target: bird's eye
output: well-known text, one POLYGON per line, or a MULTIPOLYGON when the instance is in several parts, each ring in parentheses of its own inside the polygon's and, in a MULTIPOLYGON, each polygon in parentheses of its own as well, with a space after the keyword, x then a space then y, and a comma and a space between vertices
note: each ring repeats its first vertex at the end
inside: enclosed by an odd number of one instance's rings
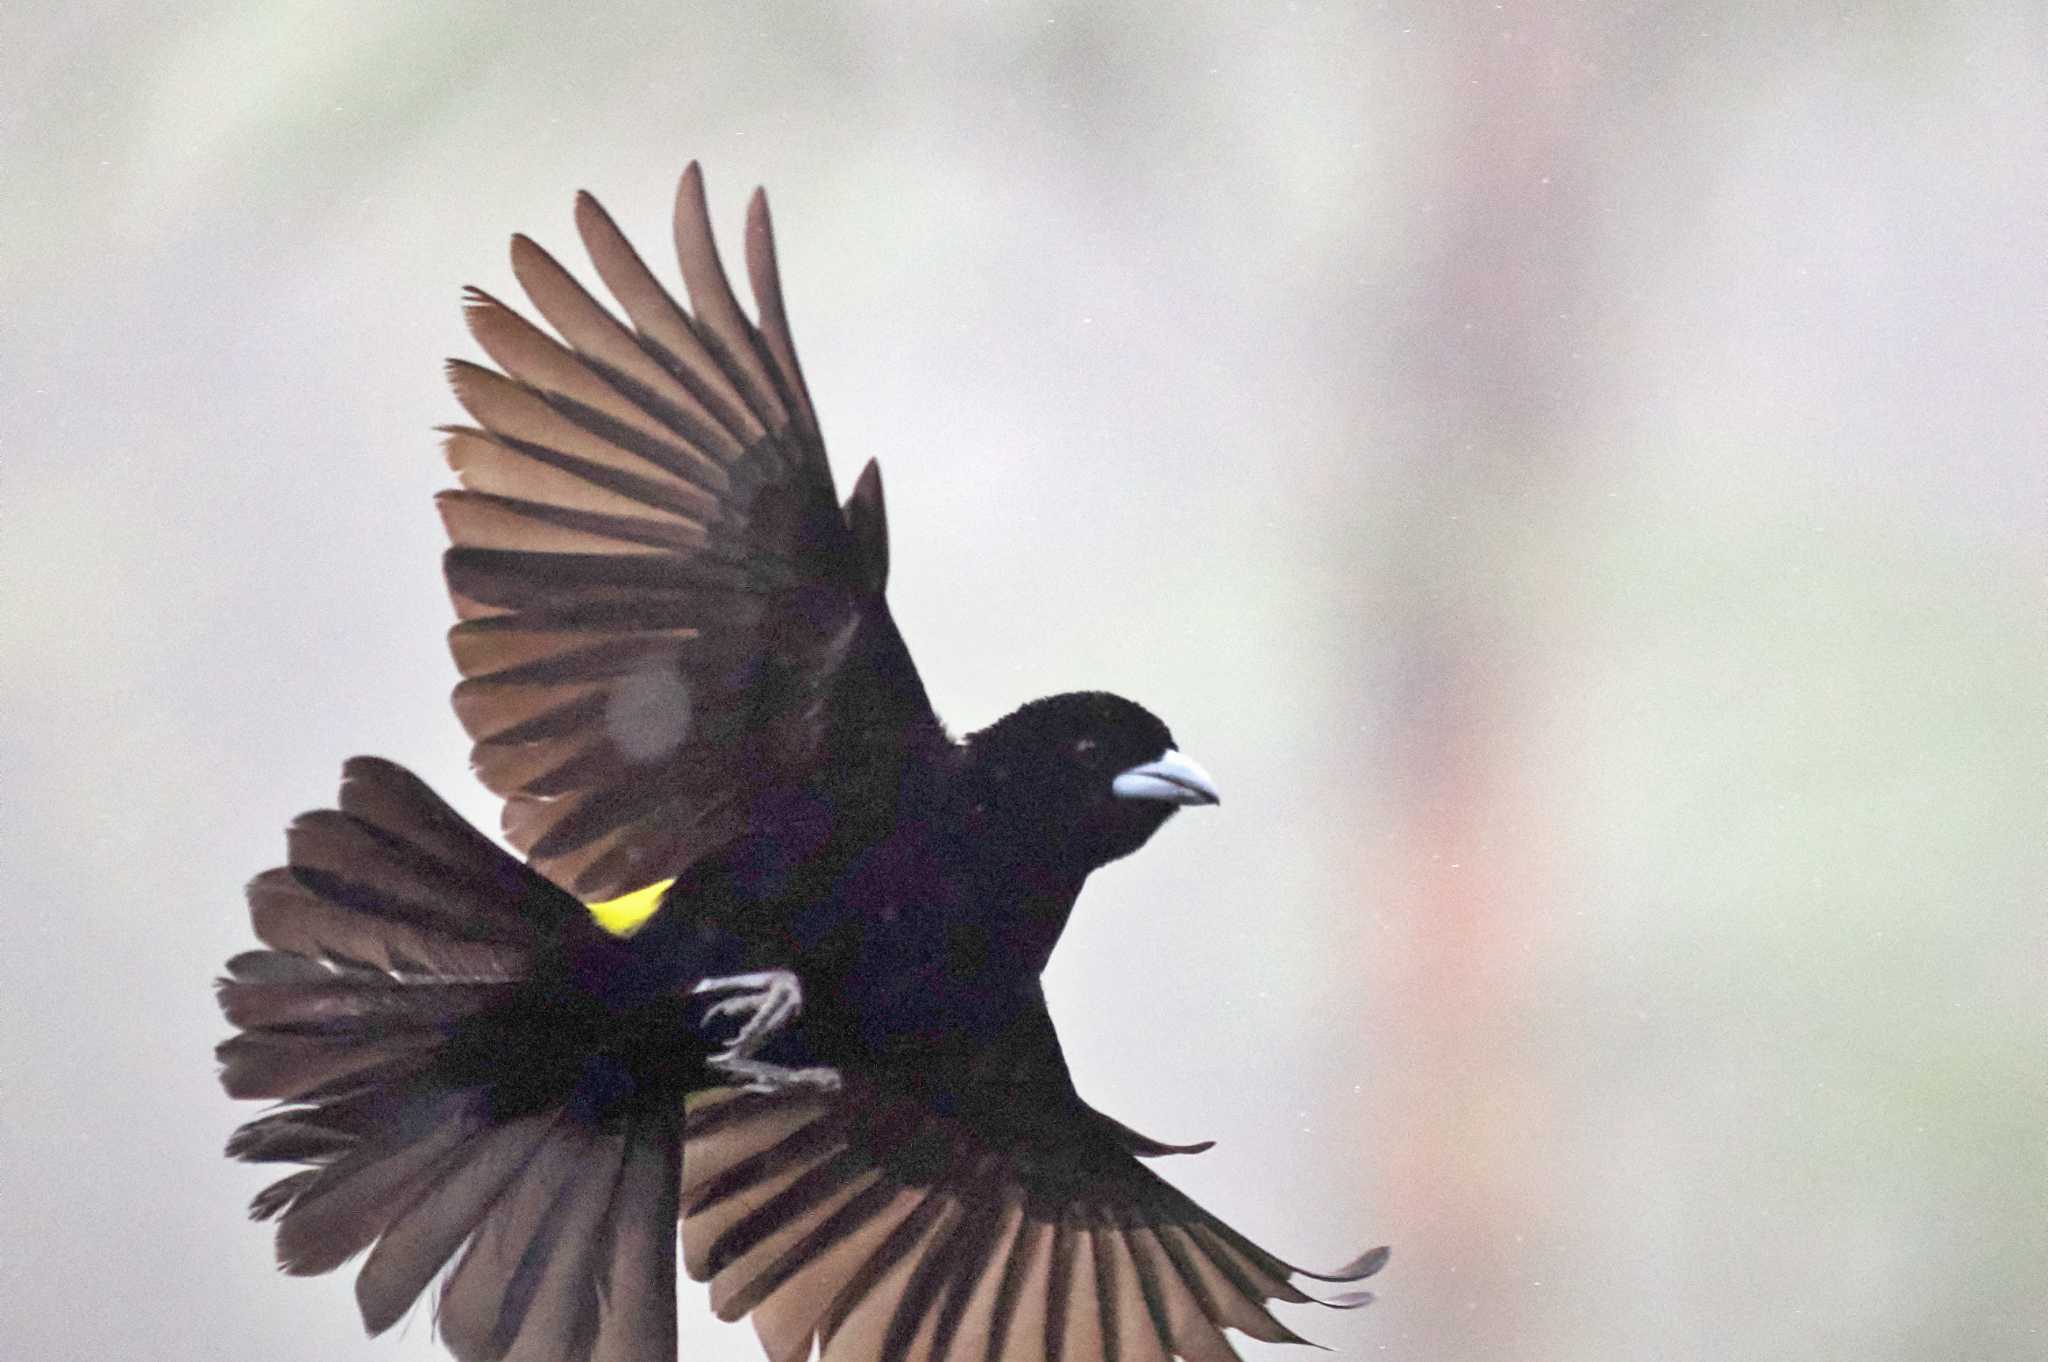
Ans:
POLYGON ((1072 753, 1077 756, 1085 755, 1095 750, 1098 745, 1097 739, 1091 738, 1081 738, 1074 742, 1071 749, 1072 753))

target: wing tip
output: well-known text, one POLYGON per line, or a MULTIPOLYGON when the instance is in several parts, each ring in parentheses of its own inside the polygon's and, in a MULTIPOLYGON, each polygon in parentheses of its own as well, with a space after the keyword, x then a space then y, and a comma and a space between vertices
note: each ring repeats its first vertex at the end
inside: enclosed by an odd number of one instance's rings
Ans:
POLYGON ((686 217, 703 224, 705 233, 709 235, 708 200, 700 163, 693 159, 686 166, 678 182, 676 201, 676 215, 679 225, 686 217))
POLYGON ((443 376, 460 401, 477 381, 496 377, 495 372, 473 361, 458 357, 449 357, 443 360, 443 376))
POLYGON ((871 458, 861 471, 843 507, 843 516, 855 543, 865 589, 871 594, 880 595, 885 591, 889 573, 889 553, 886 512, 881 472, 877 460, 871 458))
POLYGON ((544 291, 552 281, 548 275, 568 276, 568 272, 547 249, 526 233, 518 232, 509 239, 508 256, 514 276, 537 307, 544 308, 542 298, 535 293, 537 288, 544 291))
MULTIPOLYGON (((1297 1268, 1292 1269, 1291 1276, 1325 1283, 1350 1284, 1372 1277, 1386 1266, 1391 1256, 1391 1246, 1381 1245, 1369 1250, 1351 1262, 1331 1272, 1315 1272, 1297 1268)), ((1334 1310, 1355 1310, 1371 1305, 1378 1298, 1372 1290, 1355 1290, 1326 1295, 1303 1292, 1309 1302, 1334 1310)), ((1298 1282, 1291 1282, 1296 1289, 1300 1290, 1298 1282)))
POLYGON ((1350 1283, 1364 1280, 1380 1272, 1391 1259, 1391 1246, 1381 1245, 1369 1250, 1347 1264, 1330 1272, 1320 1272, 1297 1268, 1292 1269, 1294 1275, 1308 1277, 1315 1280, 1334 1283, 1350 1283))
POLYGON ((573 216, 576 227, 588 250, 592 233, 599 233, 609 237, 621 236, 611 215, 598 198, 588 190, 578 190, 574 201, 573 216))
POLYGON ((472 285, 463 287, 461 303, 465 327, 477 341, 488 349, 487 338, 480 332, 493 324, 492 319, 512 311, 503 302, 481 287, 472 285))
POLYGON ((358 754, 345 759, 341 766, 340 783, 344 790, 351 784, 395 781, 409 783, 415 779, 409 770, 395 761, 371 754, 358 754))

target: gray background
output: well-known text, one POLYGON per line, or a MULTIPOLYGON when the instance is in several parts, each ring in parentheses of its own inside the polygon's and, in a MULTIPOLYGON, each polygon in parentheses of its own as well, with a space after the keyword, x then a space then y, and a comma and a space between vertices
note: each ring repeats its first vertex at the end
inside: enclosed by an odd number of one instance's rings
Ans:
MULTIPOLYGON (((1220 1145, 1166 1171, 1254 1236, 1311 1265, 1392 1241, 1381 1304, 1349 1317, 1289 1316, 1345 1356, 1441 1359, 2040 1358, 2048 1272, 2048 836, 2048 526, 2048 21, 2034 1, 1872 4, 676 6, 16 3, 0 15, 0 1016, 0 1350, 17 1359, 347 1359, 433 1356, 423 1316, 398 1341, 362 1342, 343 1280, 284 1281, 240 1206, 263 1178, 216 1155, 238 1113, 212 1085, 210 973, 248 939, 238 891, 356 750, 401 758, 488 825, 452 716, 431 491, 446 482, 429 426, 457 417, 437 361, 463 353, 457 286, 513 293, 502 243, 519 228, 573 256, 572 192, 592 188, 654 253, 682 162, 701 157, 728 241, 752 184, 772 187, 794 325, 842 479, 877 454, 889 473, 898 613, 943 713, 972 728, 1034 694, 1086 684, 1127 690, 1163 713, 1227 794, 1091 884, 1049 982, 1082 1091, 1148 1133, 1220 1145)), ((686 1291, 686 1358, 757 1355, 686 1291)))

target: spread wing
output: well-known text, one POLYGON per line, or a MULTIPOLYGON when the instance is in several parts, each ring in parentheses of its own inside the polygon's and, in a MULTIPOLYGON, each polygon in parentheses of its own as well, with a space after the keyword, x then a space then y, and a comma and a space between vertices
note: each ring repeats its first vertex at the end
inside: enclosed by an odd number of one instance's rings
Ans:
POLYGON ((463 486, 439 497, 451 544, 443 565, 458 617, 450 642, 463 679, 453 694, 481 779, 506 800, 504 831, 541 871, 587 900, 610 898, 675 873, 737 833, 754 798, 809 776, 842 734, 864 750, 904 746, 938 725, 883 599, 888 553, 879 475, 871 462, 842 511, 786 322, 765 198, 757 191, 748 210, 745 257, 760 324, 748 320, 731 291, 712 238, 699 171, 693 162, 679 187, 674 230, 688 310, 661 285, 594 198, 579 196, 575 221, 597 272, 625 315, 621 321, 530 239, 513 239, 513 271, 553 336, 490 296, 472 290, 467 311, 472 332, 499 370, 453 361, 450 382, 475 424, 448 430, 447 455, 463 486))
MULTIPOLYGON (((1267 1311, 1266 1301, 1311 1302, 1293 1279, 1304 1275, 1243 1237, 1141 1164, 1136 1155, 1172 1152, 1092 1110, 1074 1092, 1042 1005, 1012 1036, 964 1066, 939 1063, 894 1079, 848 1076, 848 1088, 830 1097, 769 1097, 726 1089, 691 1096, 686 1116, 681 1207, 685 1265, 692 1277, 709 1282, 714 1310, 727 1321, 750 1314, 771 1362, 794 1362, 816 1353, 825 1362, 1037 1362, 1041 1359, 1231 1362, 1226 1328, 1266 1341, 1302 1341, 1267 1311)), ((1378 1270, 1388 1254, 1379 1248, 1325 1281, 1357 1281, 1378 1270)), ((1349 1308, 1372 1299, 1362 1291, 1320 1303, 1349 1308)))

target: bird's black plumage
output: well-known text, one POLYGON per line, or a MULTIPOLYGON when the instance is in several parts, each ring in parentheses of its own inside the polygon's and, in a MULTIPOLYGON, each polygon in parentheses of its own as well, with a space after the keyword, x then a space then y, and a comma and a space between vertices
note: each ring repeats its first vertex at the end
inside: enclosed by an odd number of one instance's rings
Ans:
MULTIPOLYGON (((840 506, 785 319, 764 201, 753 199, 745 243, 759 326, 738 308, 718 259, 694 165, 679 193, 675 233, 690 309, 674 302, 592 198, 578 199, 576 221, 622 323, 534 244, 514 239, 514 272, 559 341, 484 294, 471 295, 471 329, 502 372, 457 362, 450 378, 476 424, 449 431, 448 455, 464 486, 442 495, 460 715, 524 866, 470 828, 406 771, 365 757, 347 765, 339 806, 293 824, 288 863, 251 884, 252 919, 265 948, 231 960, 220 998, 238 1034, 220 1048, 229 1092, 284 1104, 235 1134, 236 1157, 307 1165, 257 1197, 289 1272, 325 1272, 366 1249, 357 1295, 372 1332, 390 1326, 441 1273, 437 1324, 457 1357, 665 1362, 674 1352, 676 1222, 687 1267, 726 1319, 751 1314, 770 1357, 883 1358, 1229 1358, 1222 1329, 1289 1340, 1264 1303, 1307 1300, 1293 1269, 1237 1235, 1137 1162, 1176 1151, 1093 1110, 1073 1090, 1038 980, 1089 872, 1142 846, 1181 805, 1215 800, 1161 721, 1133 702, 1097 692, 1047 697, 960 741, 940 726, 886 605, 887 521, 873 463, 840 506), (700 981, 762 970, 791 971, 803 982, 803 1017, 774 1038, 765 1060, 837 1071, 834 1089, 741 1092, 709 1042, 700 981), (670 880, 656 912, 628 936, 606 930, 584 905, 670 880)), ((1328 1279, 1354 1280, 1378 1269, 1382 1250, 1328 1279)))

